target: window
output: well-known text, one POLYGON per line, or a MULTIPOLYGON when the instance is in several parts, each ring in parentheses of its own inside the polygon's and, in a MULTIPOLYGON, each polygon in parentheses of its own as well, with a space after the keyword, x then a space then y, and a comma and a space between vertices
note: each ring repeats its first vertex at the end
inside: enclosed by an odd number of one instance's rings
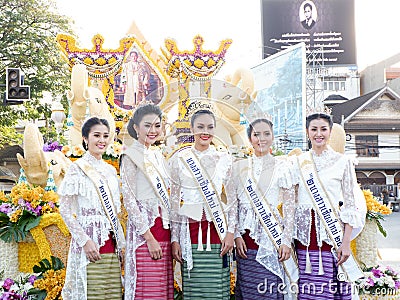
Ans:
POLYGON ((379 157, 378 139, 378 135, 367 135, 365 136, 357 136, 355 137, 356 147, 356 152, 359 157, 379 157))
POLYGON ((330 77, 326 77, 323 79, 324 83, 324 90, 335 91, 345 91, 346 89, 346 84, 345 86, 346 81, 346 77, 336 77, 328 76, 330 77))

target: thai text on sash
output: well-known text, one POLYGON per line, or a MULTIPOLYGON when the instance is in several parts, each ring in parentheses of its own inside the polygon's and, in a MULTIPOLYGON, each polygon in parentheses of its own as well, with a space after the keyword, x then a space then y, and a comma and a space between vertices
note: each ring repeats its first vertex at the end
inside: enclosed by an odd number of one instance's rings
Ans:
POLYGON ((262 202, 262 201, 257 194, 254 184, 251 179, 247 179, 246 184, 246 188, 249 194, 250 199, 254 204, 254 206, 258 213, 262 221, 266 227, 273 238, 279 249, 282 244, 281 235, 282 231, 277 221, 272 214, 272 212, 267 212, 265 207, 262 202), (271 215, 274 220, 271 220, 271 215))
POLYGON ((99 182, 100 184, 99 189, 100 195, 104 203, 106 209, 110 212, 112 212, 112 213, 109 214, 111 222, 112 222, 112 227, 115 228, 114 233, 117 237, 118 233, 118 229, 119 221, 114 213, 113 213, 113 208, 106 190, 104 186, 105 184, 104 182, 100 177, 99 182))
POLYGON ((168 214, 170 211, 170 204, 167 192, 164 184, 160 178, 158 174, 157 174, 155 179, 156 181, 155 187, 161 200, 164 204, 168 211, 168 214))
POLYGON ((217 224, 216 228, 220 235, 224 235, 226 233, 225 230, 224 217, 222 214, 223 212, 218 210, 219 204, 217 196, 214 191, 210 190, 210 184, 209 180, 204 177, 196 163, 190 156, 189 158, 185 158, 185 161, 188 165, 190 169, 193 173, 195 179, 199 185, 202 193, 207 202, 209 208, 213 210, 212 212, 213 218, 217 224))
POLYGON ((326 207, 324 198, 321 195, 319 190, 314 181, 313 174, 309 172, 308 178, 305 178, 307 186, 310 191, 314 201, 319 209, 324 220, 329 229, 329 231, 332 235, 333 240, 339 248, 342 243, 342 239, 341 237, 342 233, 341 226, 338 219, 335 216, 335 214, 332 209, 326 207))

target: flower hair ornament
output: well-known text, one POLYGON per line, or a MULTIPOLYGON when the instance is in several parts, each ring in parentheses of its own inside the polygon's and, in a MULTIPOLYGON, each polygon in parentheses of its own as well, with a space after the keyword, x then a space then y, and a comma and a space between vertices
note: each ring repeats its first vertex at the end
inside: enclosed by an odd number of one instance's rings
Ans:
POLYGON ((215 114, 215 110, 213 105, 210 100, 209 100, 205 98, 193 98, 187 109, 187 111, 185 115, 185 118, 189 119, 197 112, 202 110, 206 110, 210 111, 214 114, 215 114))

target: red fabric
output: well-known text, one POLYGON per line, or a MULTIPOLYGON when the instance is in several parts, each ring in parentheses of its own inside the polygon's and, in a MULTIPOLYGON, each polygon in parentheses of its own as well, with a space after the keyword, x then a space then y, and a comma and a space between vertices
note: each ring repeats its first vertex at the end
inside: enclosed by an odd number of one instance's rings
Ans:
POLYGON ((259 246, 255 243, 254 239, 251 238, 249 232, 250 234, 249 230, 246 230, 245 234, 242 235, 242 237, 246 245, 247 249, 258 250, 259 246))
POLYGON ((100 254, 115 253, 116 244, 114 239, 113 239, 111 234, 109 234, 109 238, 105 243, 99 250, 100 254))
POLYGON ((174 287, 173 280, 173 267, 171 251, 171 244, 169 240, 168 242, 159 242, 160 246, 162 249, 162 259, 156 260, 151 259, 147 246, 145 243, 136 250, 136 260, 137 276, 136 285, 135 300, 173 300, 174 287))
MULTIPOLYGON (((315 215, 313 209, 311 212, 312 219, 311 222, 312 222, 311 226, 310 239, 310 244, 308 248, 309 250, 319 250, 318 244, 317 241, 317 236, 315 224, 315 215)), ((322 242, 321 252, 322 251, 331 251, 332 246, 324 242, 322 242)), ((297 250, 298 249, 306 250, 307 248, 307 247, 303 245, 297 240, 295 242, 297 250)))
MULTIPOLYGON (((208 224, 210 224, 210 243, 213 244, 221 244, 221 241, 218 234, 216 230, 213 222, 209 222, 206 220, 202 220, 201 222, 202 236, 202 242, 205 246, 207 242, 207 238, 208 224)), ((198 244, 199 221, 197 221, 190 219, 189 221, 189 225, 191 240, 192 244, 198 244)))
POLYGON ((167 229, 163 228, 162 218, 161 217, 157 217, 155 220, 155 224, 154 225, 150 230, 154 237, 158 242, 162 241, 166 241, 170 242, 171 240, 171 234, 169 229, 167 229))

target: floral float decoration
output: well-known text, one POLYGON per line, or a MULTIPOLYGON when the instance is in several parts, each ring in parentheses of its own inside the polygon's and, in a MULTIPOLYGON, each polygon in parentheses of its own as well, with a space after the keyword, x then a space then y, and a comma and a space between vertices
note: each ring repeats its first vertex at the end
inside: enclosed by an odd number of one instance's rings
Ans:
POLYGON ((53 190, 47 191, 43 188, 39 186, 30 186, 24 183, 20 183, 13 187, 10 194, 6 195, 2 190, 0 193, 0 238, 6 242, 19 242, 25 239, 28 232, 35 227, 39 225, 42 216, 46 214, 58 212, 58 196, 53 190))
POLYGON ((384 216, 392 213, 391 209, 385 205, 381 204, 376 198, 370 190, 362 190, 364 195, 367 207, 366 222, 363 230, 357 238, 352 243, 352 249, 355 254, 356 258, 364 272, 364 277, 356 281, 357 288, 361 299, 398 299, 398 295, 400 286, 400 279, 397 271, 389 266, 384 267, 378 265, 377 261, 378 253, 377 238, 378 230, 385 238, 387 234, 381 223, 384 219, 384 216))
MULTIPOLYGON (((119 173, 119 157, 122 151, 122 144, 118 142, 113 142, 115 143, 110 144, 107 149, 103 155, 103 159, 109 164, 113 166, 117 171, 118 175, 119 173)), ((62 147, 61 152, 72 161, 74 161, 82 156, 86 151, 81 144, 73 147, 66 145, 62 147)))
MULTIPOLYGON (((357 281, 359 296, 360 294, 361 299, 369 299, 373 298, 380 299, 392 299, 387 297, 398 295, 400 288, 400 277, 397 271, 390 267, 377 266, 375 267, 369 267, 364 270, 365 277, 357 281)), ((396 297, 391 297, 394 299, 396 297)))
MULTIPOLYGON (((124 114, 125 116, 128 112, 115 104, 114 99, 115 76, 120 73, 123 64, 128 54, 133 48, 138 51, 146 62, 156 73, 166 87, 169 79, 164 71, 165 67, 164 63, 158 55, 144 38, 138 28, 134 28, 132 33, 128 36, 121 39, 118 49, 107 49, 103 48, 104 38, 99 33, 92 38, 93 49, 81 48, 77 46, 75 37, 65 34, 57 34, 57 41, 71 69, 76 64, 82 64, 86 66, 90 80, 93 86, 98 87, 102 92, 110 108, 111 112, 114 116, 124 114)), ((160 106, 164 105, 162 102, 160 106)))
POLYGON ((65 268, 63 263, 58 257, 51 256, 50 260, 46 259, 41 260, 38 264, 33 267, 33 274, 24 275, 14 279, 10 278, 3 279, 3 274, 0 274, 0 299, 15 299, 26 300, 30 299, 45 300, 54 300, 61 299, 61 291, 65 281, 65 268))
POLYGON ((381 232, 384 237, 386 237, 386 232, 381 223, 384 219, 384 215, 388 215, 392 213, 392 210, 387 206, 382 204, 375 198, 370 190, 363 190, 364 195, 366 200, 367 208, 367 212, 366 216, 367 220, 375 222, 377 226, 379 231, 381 232))
POLYGON ((50 258, 51 254, 56 254, 66 262, 67 260, 67 252, 69 245, 70 235, 69 231, 59 213, 59 207, 58 196, 54 190, 47 190, 39 186, 34 186, 21 182, 13 187, 10 194, 4 194, 4 192, 0 192, 0 239, 7 243, 18 243, 18 253, 19 271, 24 272, 29 272, 38 261, 45 258, 50 258))
POLYGON ((162 51, 167 65, 166 71, 169 76, 173 78, 177 78, 179 81, 178 91, 179 95, 178 112, 178 119, 174 124, 177 130, 178 141, 182 143, 188 142, 192 142, 190 136, 190 128, 188 120, 188 111, 190 103, 190 81, 202 82, 200 95, 204 95, 207 99, 211 98, 211 78, 216 75, 225 62, 224 58, 228 49, 232 43, 232 39, 227 39, 220 42, 219 48, 215 51, 207 50, 203 49, 204 38, 198 35, 193 38, 194 49, 190 50, 179 50, 175 40, 169 39, 165 39, 165 47, 162 51))

